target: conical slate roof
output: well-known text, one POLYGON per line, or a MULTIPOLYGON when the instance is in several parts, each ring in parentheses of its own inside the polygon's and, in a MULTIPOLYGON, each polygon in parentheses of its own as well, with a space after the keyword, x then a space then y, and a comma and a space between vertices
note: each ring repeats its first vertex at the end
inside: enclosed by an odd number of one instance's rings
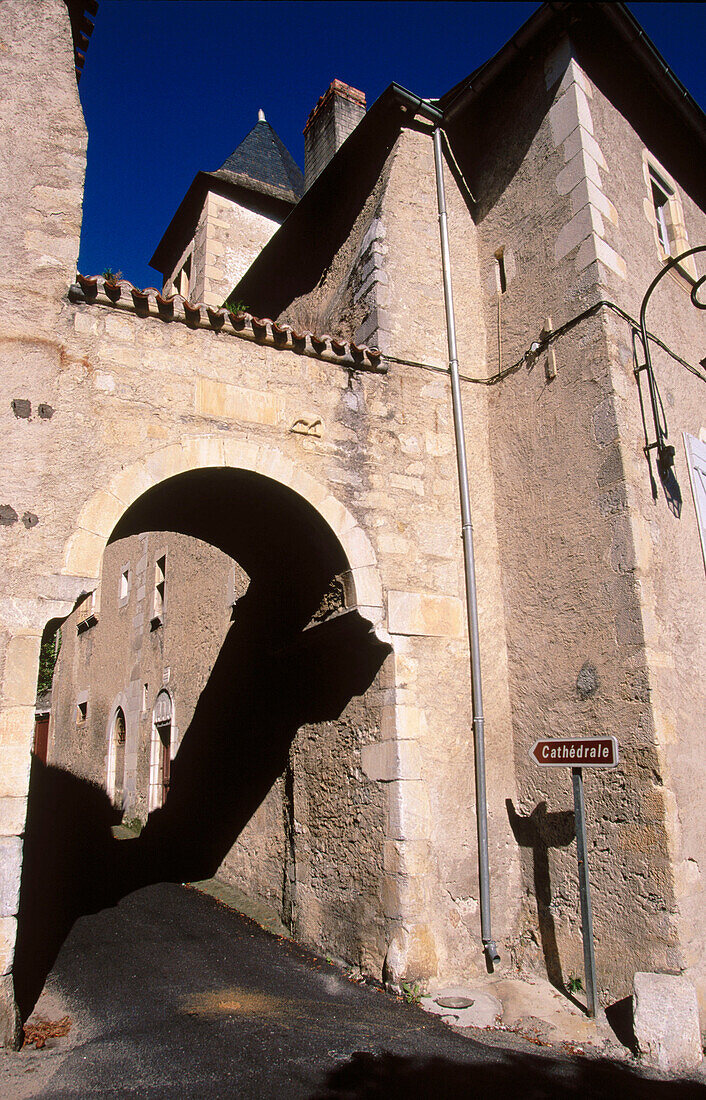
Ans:
POLYGON ((283 221, 302 196, 304 189, 304 176, 291 155, 267 121, 261 111, 257 123, 219 169, 213 172, 198 172, 165 232, 149 264, 165 275, 170 272, 189 239, 193 237, 206 193, 215 188, 218 192, 247 205, 247 191, 265 197, 258 200, 259 206, 264 202, 283 221))
POLYGON ((298 200, 304 192, 304 179, 301 171, 285 146, 267 121, 262 116, 244 139, 225 161, 219 171, 233 173, 241 178, 246 177, 253 181, 257 190, 257 184, 264 184, 292 194, 298 200))

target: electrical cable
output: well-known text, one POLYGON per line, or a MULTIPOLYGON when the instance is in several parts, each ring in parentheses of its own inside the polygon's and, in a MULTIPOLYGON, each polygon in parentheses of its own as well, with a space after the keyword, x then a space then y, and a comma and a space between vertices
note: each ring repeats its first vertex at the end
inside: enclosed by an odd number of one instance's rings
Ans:
MULTIPOLYGON (((517 371, 527 362, 535 359, 554 341, 582 321, 598 312, 601 308, 608 308, 630 324, 634 331, 640 331, 639 322, 614 302, 602 299, 550 332, 545 332, 532 348, 528 348, 517 361, 495 374, 486 378, 478 378, 460 373, 459 378, 465 382, 490 386, 496 384, 517 371)), ((648 338, 697 378, 706 383, 706 375, 680 356, 652 332, 647 332, 648 338)), ((447 374, 449 369, 438 365, 405 359, 383 353, 382 359, 391 363, 447 374)))

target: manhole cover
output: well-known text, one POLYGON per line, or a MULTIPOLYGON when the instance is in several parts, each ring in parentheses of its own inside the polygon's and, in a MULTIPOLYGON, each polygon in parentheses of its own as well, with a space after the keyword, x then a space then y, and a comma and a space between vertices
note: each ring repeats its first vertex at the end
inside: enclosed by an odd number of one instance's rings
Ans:
POLYGON ((456 997, 450 996, 446 997, 442 997, 436 998, 436 1004, 442 1008, 455 1009, 459 1010, 468 1008, 472 1006, 474 1002, 472 999, 464 997, 456 997))

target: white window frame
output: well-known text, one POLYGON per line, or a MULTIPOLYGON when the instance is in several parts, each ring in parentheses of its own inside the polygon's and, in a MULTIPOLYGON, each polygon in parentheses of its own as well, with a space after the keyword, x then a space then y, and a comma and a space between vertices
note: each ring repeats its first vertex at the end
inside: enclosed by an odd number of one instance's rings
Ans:
MULTIPOLYGON (((127 716, 124 703, 120 702, 113 709, 109 731, 109 738, 106 771, 106 791, 112 802, 115 797, 115 788, 117 752, 116 736, 117 728, 118 714, 122 713, 125 732, 125 745, 127 745, 127 716)), ((124 788, 124 775, 123 777, 123 790, 124 788)))
POLYGON ((161 765, 162 761, 163 743, 159 733, 159 727, 169 726, 169 751, 170 761, 174 759, 176 747, 174 712, 174 700, 169 692, 162 687, 156 697, 153 712, 152 729, 150 745, 149 781, 148 792, 148 813, 163 806, 164 778, 161 765), (160 699, 169 699, 169 715, 168 720, 158 720, 160 699))
POLYGON ((704 563, 706 569, 706 442, 683 432, 688 468, 695 508, 697 524, 704 563))
MULTIPOLYGON (((643 172, 649 198, 645 202, 644 207, 646 216, 653 229, 658 255, 664 263, 689 249, 689 242, 684 218, 683 207, 678 187, 674 179, 646 148, 643 152, 643 172)), ((693 255, 682 262, 673 269, 691 284, 698 276, 693 255)))
POLYGON ((127 604, 129 600, 131 583, 131 571, 129 563, 122 566, 119 577, 118 602, 121 607, 127 604))
POLYGON ((166 606, 166 583, 167 555, 166 550, 155 559, 152 615, 150 623, 152 629, 156 629, 164 622, 166 606))

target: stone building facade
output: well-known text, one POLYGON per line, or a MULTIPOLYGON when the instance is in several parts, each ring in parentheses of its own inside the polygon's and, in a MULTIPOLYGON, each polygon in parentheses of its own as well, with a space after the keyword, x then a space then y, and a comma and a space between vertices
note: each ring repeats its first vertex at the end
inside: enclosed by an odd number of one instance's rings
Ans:
MULTIPOLYGON (((117 892, 161 876, 182 881, 214 872, 276 783, 290 812, 280 832, 289 920, 297 935, 390 980, 444 980, 483 974, 465 600, 430 125, 392 85, 368 111, 229 293, 250 307, 239 316, 123 286, 119 296, 99 278, 75 282, 85 141, 63 5, 49 0, 32 11, 11 0, 2 5, 3 132, 23 116, 36 141, 10 140, 12 172, 0 184, 6 209, 0 291, 6 322, 1 355, 9 461, 2 475, 4 566, 0 819, 0 940, 5 1037, 12 1040, 23 986, 23 929, 32 919, 30 750, 39 643, 47 621, 65 618, 97 585, 106 544, 168 530, 203 540, 237 562, 250 580, 172 763, 169 793, 136 842, 106 844, 117 892), (320 614, 332 589, 344 594, 335 614, 320 614)), ((493 931, 504 965, 547 973, 558 984, 582 965, 568 774, 537 769, 528 753, 537 737, 617 735, 621 766, 586 780, 600 995, 606 1004, 628 994, 636 970, 681 971, 706 995, 703 862, 706 773, 701 752, 706 648, 704 564, 682 432, 697 449, 706 439, 702 321, 690 298, 698 267, 669 270, 654 293, 648 313, 653 361, 674 453, 672 466, 655 464, 643 369, 636 320, 646 288, 677 248, 706 240, 704 184, 696 169, 704 143, 704 116, 652 53, 622 5, 544 5, 496 58, 437 102, 446 132, 445 177, 474 531, 485 708, 493 931)), ((60 768, 31 782, 69 782, 60 768)))
POLYGON ((100 584, 62 624, 60 648, 54 674, 47 760, 105 788, 126 820, 144 823, 149 813, 163 804, 169 785, 170 766, 225 637, 235 603, 247 591, 247 579, 234 561, 212 546, 173 532, 150 532, 121 539, 106 548, 100 584))

